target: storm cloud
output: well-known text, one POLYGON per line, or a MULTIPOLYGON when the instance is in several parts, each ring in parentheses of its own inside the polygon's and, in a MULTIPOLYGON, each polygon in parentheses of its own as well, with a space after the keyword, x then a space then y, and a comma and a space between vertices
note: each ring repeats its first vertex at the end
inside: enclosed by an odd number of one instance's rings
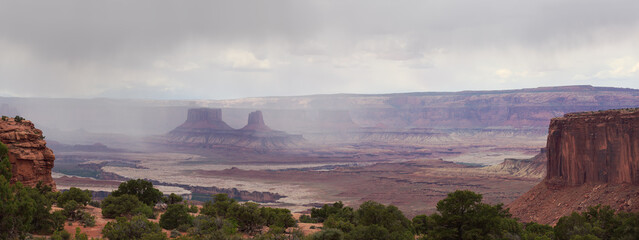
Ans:
POLYGON ((639 23, 639 2, 631 1, 395 1, 153 1, 0 1, 0 96, 37 97, 81 97, 215 99, 259 96, 331 93, 378 93, 424 91, 452 91, 478 89, 499 89, 578 84, 639 88, 639 23))

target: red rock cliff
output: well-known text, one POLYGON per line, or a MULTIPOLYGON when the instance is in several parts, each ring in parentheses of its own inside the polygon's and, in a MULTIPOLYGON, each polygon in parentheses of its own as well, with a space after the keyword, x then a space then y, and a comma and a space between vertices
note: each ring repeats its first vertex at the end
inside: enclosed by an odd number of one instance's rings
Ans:
POLYGON ((624 183, 639 184, 639 112, 619 111, 604 111, 595 113, 567 114, 563 117, 551 119, 547 144, 548 150, 548 157, 547 178, 555 183, 577 186, 588 182, 597 183, 606 183, 619 184, 624 183))
POLYGON ((574 211, 584 211, 589 206, 600 205, 608 205, 618 211, 639 211, 639 111, 634 109, 567 114, 563 117, 551 119, 547 144, 548 160, 546 178, 532 189, 508 205, 513 216, 525 222, 532 221, 548 224, 555 224, 560 217, 570 214, 574 211))
POLYGON ((28 186, 34 186, 40 181, 50 186, 55 190, 55 183, 51 176, 51 171, 54 165, 55 157, 52 150, 46 147, 46 142, 43 137, 41 130, 35 128, 33 123, 29 121, 16 122, 11 118, 6 121, 0 121, 0 141, 9 147, 9 159, 12 166, 13 176, 11 180, 12 183, 19 181, 28 186))

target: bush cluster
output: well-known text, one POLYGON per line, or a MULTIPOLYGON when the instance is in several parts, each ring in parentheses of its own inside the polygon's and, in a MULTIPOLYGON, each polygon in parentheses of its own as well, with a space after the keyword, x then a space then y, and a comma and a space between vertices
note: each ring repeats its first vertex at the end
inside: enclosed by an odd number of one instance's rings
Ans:
POLYGON ((62 227, 64 223, 64 217, 61 213, 51 212, 53 201, 48 197, 51 190, 51 188, 40 183, 34 188, 24 186, 19 182, 12 184, 8 181, 12 178, 11 165, 8 158, 8 148, 0 141, 0 239, 20 239, 25 238, 29 233, 38 234, 51 234, 62 227))

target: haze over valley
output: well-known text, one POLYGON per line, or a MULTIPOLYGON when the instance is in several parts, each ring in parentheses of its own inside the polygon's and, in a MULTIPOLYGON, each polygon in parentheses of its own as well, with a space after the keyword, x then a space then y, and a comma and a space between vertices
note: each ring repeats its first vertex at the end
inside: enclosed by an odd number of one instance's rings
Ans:
POLYGON ((117 187, 119 181, 139 178, 153 180, 158 185, 204 202, 211 193, 230 191, 239 199, 262 202, 302 211, 316 205, 340 200, 355 205, 370 200, 395 205, 410 215, 433 211, 435 203, 453 189, 468 189, 484 194, 486 200, 493 203, 508 203, 523 194, 543 177, 544 164, 532 166, 505 166, 504 159, 530 159, 538 155, 543 158, 549 119, 574 111, 592 111, 633 107, 639 102, 639 90, 585 86, 568 86, 516 90, 364 95, 348 94, 258 98, 227 100, 169 101, 98 99, 90 100, 1 98, 0 105, 8 114, 30 116, 32 121, 41 123, 49 146, 57 154, 56 167, 52 170, 60 188, 67 188, 83 182, 87 188, 107 192, 117 187), (528 172, 519 168, 543 169, 528 172))
POLYGON ((96 239, 266 239, 275 240, 554 239, 639 239, 639 61, 639 3, 635 1, 464 1, 308 1, 304 0, 246 1, 8 1, 0 1, 0 223, 0 239, 83 239, 83 232, 96 239))

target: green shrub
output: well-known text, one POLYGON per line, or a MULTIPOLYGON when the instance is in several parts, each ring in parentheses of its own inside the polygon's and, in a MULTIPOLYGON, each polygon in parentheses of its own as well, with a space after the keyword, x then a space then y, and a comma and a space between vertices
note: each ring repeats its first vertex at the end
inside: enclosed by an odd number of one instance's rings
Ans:
POLYGON ((199 215, 194 218, 193 222, 192 227, 188 229, 189 235, 194 236, 198 236, 207 239, 216 239, 216 237, 223 239, 226 237, 235 235, 237 232, 237 224, 229 220, 218 217, 212 217, 204 215, 199 215))
POLYGON ((88 237, 86 233, 82 233, 80 228, 78 227, 76 227, 75 231, 75 235, 74 239, 77 240, 88 240, 88 237))
POLYGON ((101 207, 101 205, 100 201, 91 201, 90 200, 89 205, 94 207, 99 208, 101 207))
POLYGON ((304 214, 299 217, 299 222, 306 223, 318 223, 318 219, 311 218, 309 215, 305 214, 304 214))
POLYGON ((80 207, 80 204, 73 200, 69 200, 68 202, 67 200, 63 207, 63 214, 69 219, 73 221, 74 221, 78 219, 77 212, 80 207))
POLYGON ((14 118, 14 121, 19 123, 23 121, 24 120, 26 120, 24 118, 16 115, 14 118))
POLYGON ((141 204, 141 205, 134 209, 132 213, 132 215, 141 215, 146 217, 150 219, 154 219, 157 217, 155 213, 153 211, 152 207, 149 206, 144 204, 141 204))
POLYGON ((217 194, 213 196, 213 201, 207 201, 203 206, 201 210, 200 209, 201 214, 210 216, 214 217, 217 216, 225 218, 230 208, 240 206, 233 198, 229 198, 227 194, 217 194))
POLYGON ((345 207, 343 203, 341 201, 331 204, 333 205, 326 204, 321 208, 315 208, 311 209, 311 218, 316 220, 316 221, 321 223, 325 220, 331 215, 337 215, 347 221, 351 221, 353 216, 353 209, 349 207, 345 207))
POLYGON ((57 201, 58 206, 64 206, 66 202, 70 200, 74 200, 76 202, 85 206, 91 201, 91 195, 90 191, 86 190, 82 190, 78 188, 72 187, 67 191, 63 192, 62 192, 58 198, 57 201))
POLYGON ((569 239, 591 239, 594 237, 601 239, 639 239, 639 213, 623 213, 615 214, 615 210, 607 206, 602 206, 598 205, 589 207, 587 211, 580 213, 573 212, 571 215, 560 218, 553 230, 556 238, 560 240, 569 239))
POLYGON ((554 232, 552 227, 548 225, 544 225, 532 222, 531 223, 525 224, 522 235, 522 239, 527 240, 536 240, 549 239, 547 240, 555 239, 554 232))
POLYGON ((5 180, 8 181, 12 178, 12 167, 8 157, 8 147, 0 141, 0 176, 4 177, 5 180))
POLYGON ((62 230, 64 227, 65 222, 67 221, 67 217, 64 215, 63 210, 57 210, 59 211, 54 211, 52 214, 52 229, 55 231, 62 230))
POLYGON ((113 197, 117 197, 128 194, 136 196, 139 201, 149 206, 153 207, 157 203, 162 200, 163 196, 162 192, 155 188, 154 188, 152 183, 148 181, 140 179, 135 180, 130 180, 126 182, 121 183, 116 191, 112 192, 113 197))
POLYGON ((295 226, 296 224, 295 220, 291 214, 290 210, 286 209, 276 208, 264 207, 260 209, 262 218, 265 220, 265 224, 270 227, 277 226, 283 228, 287 228, 295 226))
POLYGON ((24 238, 27 233, 48 234, 52 234, 54 226, 53 217, 51 213, 51 201, 46 195, 46 188, 40 184, 40 189, 25 187, 19 182, 12 184, 8 183, 11 176, 11 165, 7 157, 8 151, 6 145, 0 143, 0 235, 0 239, 5 239, 24 238))
POLYGON ((179 231, 180 232, 186 232, 191 228, 191 224, 187 223, 183 224, 182 224, 178 226, 175 230, 179 231))
POLYGON ((172 193, 167 197, 165 197, 164 202, 168 205, 180 203, 183 201, 183 197, 174 193, 172 193))
POLYGON ((170 233, 170 237, 172 238, 176 238, 181 236, 180 232, 177 230, 172 230, 170 233))
POLYGON ((347 235, 347 239, 352 240, 366 240, 370 239, 385 240, 396 240, 396 238, 392 238, 390 232, 385 228, 381 226, 375 225, 363 226, 359 225, 354 230, 347 235))
POLYGON ((189 213, 197 213, 199 212, 199 208, 195 205, 191 205, 188 210, 189 213))
POLYGON ((352 231, 355 227, 356 226, 352 223, 336 217, 334 216, 329 216, 324 222, 324 227, 327 228, 338 229, 344 233, 348 233, 352 231))
POLYGON ((147 233, 141 236, 143 237, 139 238, 142 240, 169 240, 164 232, 155 232, 153 233, 147 233))
POLYGON ((65 230, 60 230, 62 231, 55 231, 51 237, 52 240, 69 240, 71 237, 70 233, 65 230))
POLYGON ((8 121, 9 117, 3 115, 2 117, 2 121, 8 121))
POLYGON ((432 230, 435 225, 433 218, 426 215, 419 215, 415 217, 412 220, 413 225, 417 234, 425 234, 430 230, 432 230))
POLYGON ((126 217, 130 217, 138 215, 143 215, 149 218, 153 218, 153 212, 151 208, 138 200, 136 196, 127 194, 119 196, 108 195, 101 203, 102 207, 102 213, 105 218, 114 218, 122 216, 126 217))
POLYGON ((406 218, 398 208, 392 205, 386 206, 382 204, 371 201, 367 201, 360 205, 357 211, 355 211, 354 221, 357 226, 353 231, 356 231, 358 226, 377 226, 372 228, 360 228, 360 233, 379 232, 385 232, 376 228, 379 227, 388 231, 390 235, 394 239, 407 239, 414 238, 413 233, 412 222, 406 218))
POLYGON ((96 222, 95 220, 95 216, 89 213, 84 211, 80 211, 78 215, 79 217, 80 223, 85 227, 91 227, 95 226, 96 222))
MULTIPOLYGON (((309 237, 310 240, 343 240, 344 238, 344 233, 339 230, 335 229, 327 229, 321 231, 314 234, 309 237)), ((370 238, 373 239, 379 239, 377 238, 370 238)))
POLYGON ((108 222, 102 230, 102 235, 110 240, 118 240, 159 238, 160 239, 166 239, 166 234, 163 233, 159 224, 148 221, 144 216, 135 216, 131 220, 121 217, 117 217, 116 221, 108 222), (163 238, 160 234, 164 234, 163 238))
POLYGON ((247 202, 240 205, 232 205, 228 210, 228 217, 237 222, 239 231, 247 233, 253 233, 259 230, 266 222, 262 215, 258 204, 250 202, 247 202))
POLYGON ((159 223, 162 228, 170 230, 176 228, 181 225, 186 224, 190 225, 192 222, 192 218, 189 214, 186 205, 180 204, 172 204, 168 206, 166 213, 161 215, 159 223))

